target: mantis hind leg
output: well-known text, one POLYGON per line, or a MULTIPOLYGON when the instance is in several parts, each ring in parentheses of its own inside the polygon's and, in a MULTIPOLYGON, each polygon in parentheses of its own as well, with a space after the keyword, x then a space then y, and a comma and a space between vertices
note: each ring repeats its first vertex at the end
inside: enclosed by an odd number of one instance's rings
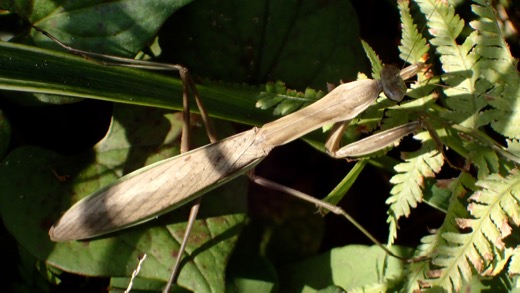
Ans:
MULTIPOLYGON (((183 125, 181 143, 181 153, 189 151, 191 146, 190 131, 190 108, 189 101, 190 91, 194 98, 205 126, 206 132, 211 143, 217 142, 216 132, 207 112, 203 105, 202 101, 198 92, 195 84, 187 68, 183 67, 178 71, 183 82, 183 125)), ((190 214, 187 222, 187 226, 181 244, 177 258, 166 286, 164 287, 163 292, 169 292, 172 284, 175 283, 179 275, 181 266, 183 262, 183 255, 196 219, 200 208, 202 197, 198 197, 194 202, 190 210, 190 214)))
POLYGON ((389 255, 408 263, 423 261, 425 258, 405 258, 396 254, 380 242, 368 231, 351 216, 340 207, 314 197, 299 191, 254 174, 254 169, 251 169, 247 174, 251 181, 261 186, 285 193, 315 205, 319 209, 328 211, 343 217, 351 223, 375 244, 384 250, 389 255))

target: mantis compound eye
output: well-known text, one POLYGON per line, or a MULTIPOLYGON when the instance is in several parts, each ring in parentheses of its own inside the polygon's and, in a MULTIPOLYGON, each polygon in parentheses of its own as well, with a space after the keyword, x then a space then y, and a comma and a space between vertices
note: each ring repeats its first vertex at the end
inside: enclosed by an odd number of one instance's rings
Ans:
POLYGON ((398 102, 402 101, 406 93, 407 88, 405 83, 403 79, 401 78, 400 73, 400 69, 395 66, 391 65, 385 65, 381 71, 380 75, 384 93, 389 99, 393 101, 398 102))

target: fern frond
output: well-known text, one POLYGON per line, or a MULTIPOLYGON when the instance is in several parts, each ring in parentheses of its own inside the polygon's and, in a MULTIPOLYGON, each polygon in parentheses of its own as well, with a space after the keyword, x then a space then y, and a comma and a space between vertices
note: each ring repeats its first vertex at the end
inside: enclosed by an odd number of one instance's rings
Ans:
POLYGON ((265 110, 274 107, 273 115, 286 115, 309 105, 323 97, 325 94, 321 91, 316 91, 312 89, 307 89, 304 93, 289 89, 286 88, 285 83, 278 81, 279 82, 266 84, 266 91, 260 93, 260 97, 256 104, 256 107, 265 110))
POLYGON ((431 0, 417 1, 423 13, 427 14, 434 10, 431 19, 428 23, 431 33, 434 37, 430 42, 437 46, 437 52, 441 54, 442 69, 446 72, 443 76, 443 81, 452 88, 445 90, 447 96, 446 103, 453 111, 449 118, 464 126, 475 129, 490 123, 496 131, 510 138, 520 138, 520 107, 517 102, 520 95, 519 84, 520 78, 516 69, 516 62, 511 55, 502 35, 493 10, 488 1, 474 1, 478 4, 472 5, 472 10, 479 17, 469 24, 475 30, 467 37, 462 45, 457 45, 456 40, 460 33, 464 24, 454 12, 453 7, 441 3, 437 4, 431 0), (490 106, 494 107, 493 111, 482 112, 484 108, 490 106), (455 92, 461 89, 467 90, 464 94, 455 92))
POLYGON ((439 287, 447 291, 457 291, 476 274, 491 276, 496 276, 505 266, 510 257, 517 254, 513 247, 508 247, 503 239, 511 233, 510 221, 518 226, 520 219, 518 205, 520 198, 520 173, 516 170, 507 177, 503 177, 497 174, 490 175, 485 179, 477 182, 476 186, 480 188, 470 196, 468 210, 471 215, 464 215, 464 211, 456 198, 452 198, 452 203, 458 206, 454 211, 450 205, 446 220, 437 235, 441 235, 443 240, 430 236, 424 238, 428 241, 426 253, 433 252, 432 266, 429 271, 423 271, 426 278, 416 283, 410 283, 411 287, 419 285, 429 287, 439 287), (472 230, 467 233, 460 233, 457 228, 472 230), (431 241, 433 237, 437 242, 431 241))
POLYGON ((411 64, 415 64, 418 62, 423 61, 423 56, 429 51, 429 46, 426 40, 423 36, 418 30, 410 13, 408 0, 398 0, 398 6, 400 14, 402 27, 402 32, 401 43, 399 46, 400 57, 403 61, 411 64))
POLYGON ((478 34, 474 35, 475 51, 480 55, 480 60, 481 74, 483 78, 489 85, 489 89, 487 92, 487 98, 496 111, 492 117, 500 117, 490 125, 498 132, 507 137, 516 139, 520 138, 520 106, 517 101, 520 96, 519 86, 520 80, 516 65, 517 61, 512 56, 502 34, 493 9, 487 1, 477 0, 472 6, 473 12, 480 17, 476 20, 471 22, 470 25, 478 34))
POLYGON ((380 71, 381 71, 383 67, 383 63, 377 54, 369 44, 363 40, 361 40, 361 43, 366 55, 369 60, 371 64, 372 70, 372 74, 371 74, 373 79, 379 79, 380 77, 380 71))
MULTIPOLYGON (((437 1, 429 0, 416 0, 423 14, 432 16, 427 22, 433 37, 431 43, 435 46, 445 74, 441 78, 448 87, 444 90, 446 97, 445 103, 450 110, 441 110, 442 117, 470 130, 465 132, 470 137, 459 136, 459 145, 463 147, 465 159, 476 167, 480 181, 476 185, 482 189, 471 196, 469 205, 460 199, 460 194, 456 190, 464 190, 463 186, 460 182, 448 188, 454 188, 444 223, 435 234, 423 238, 417 254, 433 258, 430 263, 412 264, 409 269, 406 291, 412 291, 427 288, 440 288, 446 291, 458 291, 475 276, 481 275, 494 276, 501 272, 511 257, 516 258, 513 247, 508 247, 504 239, 511 231, 510 223, 518 225, 520 177, 510 164, 504 162, 503 157, 497 156, 497 149, 489 144, 479 145, 477 140, 470 138, 480 127, 492 123, 496 126, 506 117, 514 120, 515 110, 514 101, 519 93, 507 89, 507 80, 516 80, 518 74, 507 70, 513 62, 495 23, 491 8, 481 2, 473 7, 474 12, 481 18, 471 23, 471 27, 475 29, 460 46, 456 41, 465 24, 455 13, 453 7, 437 1), (497 94, 502 94, 507 90, 514 99, 509 99, 497 94), (497 59, 501 59, 495 65, 488 64, 497 59), (506 178, 497 174, 510 174, 506 178), (489 39, 483 38, 484 33, 489 39), (498 72, 506 73, 501 76, 498 72)), ((408 172, 392 179, 396 185, 388 202, 391 203, 389 220, 391 226, 390 237, 394 237, 397 224, 398 215, 405 216, 422 198, 422 193, 417 182, 421 182, 425 177, 410 166, 411 161, 407 161, 401 171, 408 172)), ((512 151, 518 146, 515 140, 508 141, 512 151)), ((469 174, 462 174, 460 178, 464 178, 468 181, 475 180, 469 174)), ((510 266, 510 274, 514 274, 516 266, 510 266)), ((520 129, 513 122, 511 128, 520 129)), ((517 86, 519 82, 515 81, 511 87, 517 86)))
POLYGON ((431 15, 428 23, 430 34, 434 37, 429 41, 436 46, 436 50, 440 55, 440 60, 445 73, 442 79, 449 87, 444 90, 447 97, 446 103, 452 111, 449 119, 474 130, 480 126, 478 119, 480 111, 488 105, 479 89, 476 82, 480 82, 480 68, 477 61, 479 57, 473 49, 473 42, 476 32, 474 32, 459 46, 457 40, 464 26, 464 21, 456 14, 453 6, 446 3, 429 0, 416 1, 424 15, 431 15), (467 91, 461 93, 460 89, 464 89, 467 91))
MULTIPOLYGON (((439 184, 439 189, 444 190, 448 190, 451 194, 446 216, 443 225, 436 230, 434 234, 426 236, 421 239, 422 244, 418 248, 416 252, 416 256, 430 257, 436 255, 440 249, 448 245, 448 242, 441 236, 446 233, 458 233, 458 227, 456 221, 457 218, 465 218, 470 216, 461 200, 466 193, 467 188, 474 188, 474 181, 473 177, 466 173, 462 173, 459 177, 450 180, 446 180, 441 184, 439 184)), ((405 286, 407 292, 419 290, 424 287, 428 287, 428 277, 438 273, 437 268, 432 268, 430 262, 418 262, 410 265, 408 271, 413 273, 408 274, 407 282, 405 286)))
POLYGON ((410 208, 415 208, 422 200, 423 194, 422 190, 424 178, 435 177, 435 174, 440 171, 444 161, 442 154, 437 151, 434 143, 427 132, 422 132, 414 137, 422 142, 422 148, 416 152, 406 154, 407 159, 406 162, 399 164, 393 168, 399 173, 391 178, 390 182, 395 185, 391 191, 391 195, 386 202, 390 206, 388 212, 389 216, 387 222, 390 224, 389 243, 393 243, 397 235, 398 219, 403 216, 407 217, 410 213, 410 208))

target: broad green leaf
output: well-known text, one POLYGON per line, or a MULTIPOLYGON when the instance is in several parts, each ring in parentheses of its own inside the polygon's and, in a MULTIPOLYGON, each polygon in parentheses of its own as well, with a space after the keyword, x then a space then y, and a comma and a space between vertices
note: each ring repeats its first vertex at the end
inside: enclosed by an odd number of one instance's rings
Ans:
MULTIPOLYGON (((347 291, 360 290, 368 290, 368 292, 383 292, 389 290, 397 283, 402 276, 403 263, 399 260, 387 256, 385 252, 376 246, 352 245, 333 249, 328 252, 298 263, 285 267, 281 272, 281 290, 284 292, 313 292, 317 290, 323 289, 333 284, 342 288, 347 291)), ((392 250, 399 255, 405 257, 410 256, 411 251, 405 248, 394 246, 392 250)))
POLYGON ((213 79, 252 84, 264 83, 268 81, 283 80, 289 87, 301 90, 307 87, 325 89, 326 83, 354 79, 357 72, 365 68, 366 60, 360 57, 362 52, 359 42, 359 28, 354 9, 348 1, 334 1, 323 3, 312 1, 248 1, 246 5, 241 1, 200 0, 189 5, 181 16, 174 19, 160 36, 173 45, 173 51, 164 51, 165 56, 170 56, 178 63, 186 65, 196 74, 213 79))
MULTIPOLYGON (((75 48, 102 53, 115 54, 121 56, 133 57, 157 32, 167 18, 174 12, 193 0, 158 0, 142 1, 138 0, 106 1, 95 0, 79 1, 64 0, 56 1, 28 1, 22 0, 15 3, 8 1, 0 1, 0 7, 14 12, 31 23, 44 29, 65 43, 75 48)), ((37 32, 33 32, 34 41, 45 46, 58 47, 52 41, 37 32)))

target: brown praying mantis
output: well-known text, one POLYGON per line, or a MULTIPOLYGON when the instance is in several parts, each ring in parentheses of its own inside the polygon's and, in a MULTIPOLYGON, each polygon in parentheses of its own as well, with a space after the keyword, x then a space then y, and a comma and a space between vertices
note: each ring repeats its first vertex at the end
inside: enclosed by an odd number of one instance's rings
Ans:
MULTIPOLYGON (((409 78, 416 73, 421 65, 414 65, 401 72, 397 68, 390 66, 384 67, 383 74, 389 80, 362 80, 341 85, 312 105, 292 114, 266 124, 262 127, 252 129, 170 159, 164 160, 127 175, 113 184, 75 204, 62 217, 51 229, 49 233, 53 241, 66 241, 91 238, 133 225, 178 207, 250 170, 262 160, 275 147, 285 144, 327 124, 348 121, 354 118, 372 104, 382 91, 398 102, 404 97, 402 77, 409 78), (167 196, 168 191, 175 187, 176 191, 167 196)), ((339 140, 335 130, 326 145, 330 155, 336 158, 346 158, 359 156, 376 151, 394 143, 417 129, 419 123, 414 122, 386 131, 351 145, 338 149, 339 140)), ((312 202, 333 212, 342 213, 322 202, 312 202)), ((178 65, 168 65, 172 68, 178 65)))
MULTIPOLYGON (((340 85, 314 104, 260 127, 246 131, 219 141, 213 138, 211 144, 156 163, 128 174, 112 184, 78 202, 68 210, 50 230, 49 235, 53 241, 67 241, 91 238, 137 224, 174 209, 231 180, 237 176, 250 172, 275 147, 285 144, 327 124, 336 123, 326 144, 329 155, 335 158, 351 158, 366 155, 393 144, 420 127, 420 123, 413 122, 387 130, 341 148, 339 144, 344 127, 351 120, 367 109, 377 98, 383 90, 389 99, 398 102, 402 100, 407 89, 403 80, 414 76, 421 68, 423 64, 415 64, 401 71, 393 66, 385 66, 381 73, 381 80, 360 80, 340 85)), ((184 83, 186 100, 190 90, 193 92, 205 121, 208 120, 193 82, 187 70, 182 66, 124 59, 117 57, 92 53, 70 48, 45 31, 35 27, 39 31, 47 36, 71 52, 89 58, 104 58, 104 65, 116 65, 161 70, 179 70, 184 83)), ((355 221, 340 208, 249 173, 252 180, 258 184, 281 190, 306 200, 321 208, 343 216, 350 221, 355 221)), ((389 254, 394 255, 374 238, 365 232, 371 240, 386 250, 389 254)), ((172 278, 176 277, 177 265, 172 278)))

